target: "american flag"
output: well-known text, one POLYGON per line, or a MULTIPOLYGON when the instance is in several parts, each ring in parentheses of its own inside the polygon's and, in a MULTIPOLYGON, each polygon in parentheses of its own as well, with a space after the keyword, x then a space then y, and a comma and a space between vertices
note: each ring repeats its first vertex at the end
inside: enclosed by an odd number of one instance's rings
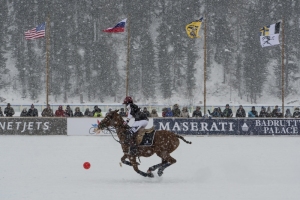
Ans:
POLYGON ((35 28, 27 31, 25 33, 25 39, 35 39, 43 37, 45 37, 45 21, 43 24, 39 25, 35 28))

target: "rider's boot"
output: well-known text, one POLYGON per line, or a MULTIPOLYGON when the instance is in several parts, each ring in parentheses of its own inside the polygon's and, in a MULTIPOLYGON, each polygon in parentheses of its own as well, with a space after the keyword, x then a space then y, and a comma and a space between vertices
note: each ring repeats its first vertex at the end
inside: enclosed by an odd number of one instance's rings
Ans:
POLYGON ((134 144, 130 146, 129 153, 129 155, 134 156, 138 155, 137 154, 137 146, 134 142, 134 144))
POLYGON ((137 154, 137 146, 135 141, 135 137, 136 133, 131 129, 129 129, 127 135, 128 133, 127 137, 128 136, 130 148, 129 149, 129 155, 134 156, 138 155, 137 154))

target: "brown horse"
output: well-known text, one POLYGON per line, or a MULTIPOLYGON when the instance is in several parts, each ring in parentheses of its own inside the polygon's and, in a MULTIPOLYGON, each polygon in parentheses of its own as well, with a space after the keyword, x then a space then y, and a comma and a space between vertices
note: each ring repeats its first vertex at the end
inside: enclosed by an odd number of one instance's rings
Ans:
MULTIPOLYGON (((130 145, 129 144, 128 138, 126 133, 130 127, 128 125, 124 125, 124 121, 122 117, 118 114, 118 110, 115 110, 108 113, 106 117, 98 124, 98 128, 102 130, 105 129, 111 131, 110 127, 113 127, 115 132, 116 132, 124 154, 121 159, 122 163, 127 164, 125 165, 133 166, 134 170, 139 174, 145 177, 154 177, 152 171, 158 170, 158 174, 160 177, 163 173, 164 169, 177 162, 170 154, 175 150, 176 150, 179 145, 179 138, 190 145, 192 143, 187 141, 182 137, 172 132, 164 130, 157 130, 154 136, 152 146, 138 146, 137 154, 133 156, 128 153, 130 145), (138 169, 138 164, 135 157, 149 157, 156 153, 162 160, 162 162, 149 168, 147 173, 143 172, 138 169), (129 161, 126 160, 128 157, 129 161)), ((142 130, 139 130, 139 134, 142 130)))

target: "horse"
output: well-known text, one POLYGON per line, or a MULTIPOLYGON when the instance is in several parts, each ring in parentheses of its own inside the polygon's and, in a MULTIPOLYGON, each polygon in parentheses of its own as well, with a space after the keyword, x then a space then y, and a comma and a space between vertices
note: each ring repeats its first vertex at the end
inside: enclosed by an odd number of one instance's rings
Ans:
POLYGON ((154 176, 152 172, 158 169, 158 176, 162 176, 164 170, 172 164, 176 163, 176 159, 173 158, 170 154, 177 149, 180 143, 179 138, 190 145, 192 143, 186 140, 182 136, 178 135, 173 132, 165 130, 144 129, 140 129, 138 132, 138 137, 144 130, 144 133, 148 131, 149 133, 151 130, 155 131, 153 141, 151 146, 138 146, 137 153, 136 155, 129 154, 129 150, 130 146, 129 144, 127 132, 130 128, 125 122, 118 112, 120 110, 116 110, 108 113, 102 121, 98 122, 98 130, 107 130, 111 132, 113 131, 118 135, 119 141, 115 139, 116 141, 120 143, 124 154, 121 158, 121 162, 126 165, 132 166, 135 171, 142 176, 145 177, 153 178, 154 176), (156 155, 162 159, 162 162, 151 167, 150 166, 147 172, 140 171, 138 167, 139 163, 137 163, 136 158, 143 157, 149 157, 156 153, 156 155), (129 158, 129 161, 125 160, 129 158))

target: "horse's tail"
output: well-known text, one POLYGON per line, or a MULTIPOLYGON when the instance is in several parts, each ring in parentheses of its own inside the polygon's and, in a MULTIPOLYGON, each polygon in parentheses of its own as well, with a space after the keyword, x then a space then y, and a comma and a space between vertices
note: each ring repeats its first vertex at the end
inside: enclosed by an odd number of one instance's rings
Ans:
POLYGON ((176 134, 176 137, 180 139, 189 144, 192 144, 192 142, 185 140, 184 137, 181 136, 176 134))

